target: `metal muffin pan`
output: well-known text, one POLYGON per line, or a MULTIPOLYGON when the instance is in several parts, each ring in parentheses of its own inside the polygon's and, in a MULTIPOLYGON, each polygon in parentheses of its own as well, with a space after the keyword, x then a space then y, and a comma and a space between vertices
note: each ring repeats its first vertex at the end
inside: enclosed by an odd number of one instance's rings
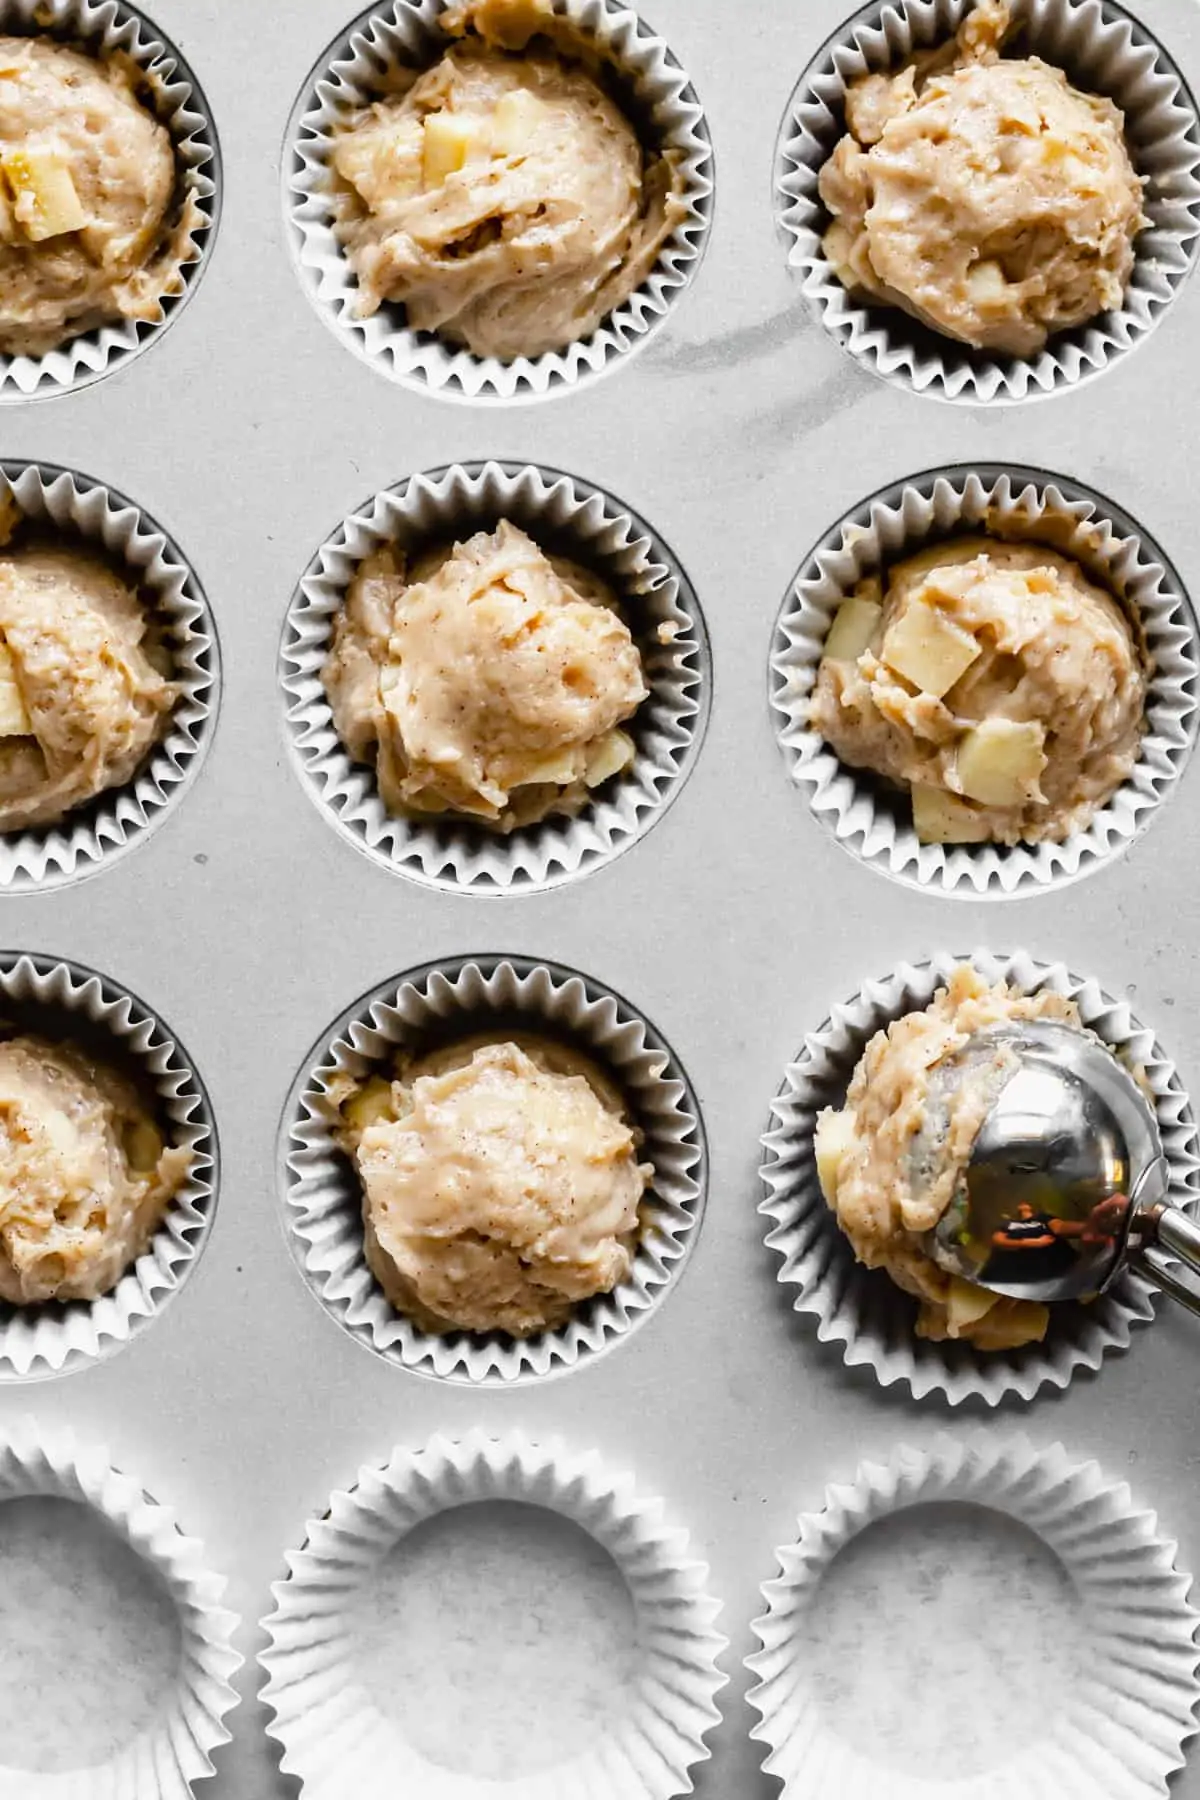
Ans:
MULTIPOLYGON (((841 849, 791 782, 777 747, 767 671, 779 601, 811 547, 870 495, 931 467, 1012 464, 1059 472, 1105 495, 1151 534, 1190 595, 1200 594, 1199 421, 1189 398, 1200 338, 1200 281, 1186 279, 1143 343, 1070 391, 1004 406, 949 406, 878 379, 837 345, 801 293, 774 196, 774 149, 796 81, 851 10, 846 0, 646 1, 649 19, 694 83, 714 145, 714 221, 704 263, 645 346, 601 380, 542 404, 456 404, 386 381, 325 329, 296 277, 279 198, 287 122, 311 68, 356 10, 344 0, 298 0, 288 13, 209 0, 155 0, 150 14, 202 83, 223 151, 223 220, 202 281, 157 347, 78 393, 3 409, 1 454, 81 470, 132 499, 167 531, 202 583, 222 643, 223 709, 209 756, 190 790, 137 851, 80 886, 3 896, 4 946, 80 962, 132 990, 180 1033, 211 1102, 221 1147, 221 1197, 205 1253, 176 1301, 115 1359, 39 1384, 0 1384, 0 1433, 24 1421, 73 1431, 180 1513, 229 1584, 244 1695, 202 1794, 214 1800, 295 1800, 257 1698, 269 1588, 332 1492, 438 1433, 559 1438, 663 1499, 710 1570, 730 1678, 695 1786, 703 1800, 769 1800, 743 1666, 776 1547, 863 1458, 885 1464, 896 1446, 1020 1432, 1124 1481, 1180 1543, 1180 1568, 1200 1568, 1195 1386, 1200 1327, 1164 1303, 1128 1351, 1056 1394, 987 1414, 881 1388, 793 1316, 758 1214, 760 1143, 782 1070, 836 1005, 882 972, 969 943, 1062 963, 1128 1003, 1160 1041, 1193 1098, 1200 1089, 1200 772, 1195 759, 1126 854, 1071 886, 984 904, 884 881, 841 849), (277 658, 285 614, 321 531, 413 472, 489 458, 552 467, 622 498, 674 551, 702 607, 712 650, 712 714, 704 744, 670 811, 620 857, 555 890, 483 896, 416 886, 331 832, 295 776, 280 699, 277 658), (362 995, 415 967, 468 954, 510 955, 583 970, 651 1020, 687 1068, 709 1146, 707 1205, 672 1295, 616 1350, 551 1379, 503 1390, 429 1381, 368 1354, 313 1303, 280 1229, 279 1130, 289 1086, 320 1034, 362 995)), ((1128 9, 1160 40, 1193 93, 1200 92, 1200 8, 1191 0, 1133 0, 1128 9)), ((1195 1756, 1173 1800, 1200 1800, 1195 1756)))

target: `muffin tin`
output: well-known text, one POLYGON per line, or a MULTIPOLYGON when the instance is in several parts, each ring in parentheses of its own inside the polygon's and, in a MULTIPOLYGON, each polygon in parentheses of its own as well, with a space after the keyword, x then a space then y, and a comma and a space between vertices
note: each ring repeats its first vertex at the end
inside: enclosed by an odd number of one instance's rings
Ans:
MULTIPOLYGON (((1177 268, 1152 330, 1060 393, 949 406, 848 356, 804 288, 779 203, 777 152, 802 74, 847 32, 848 0, 762 0, 752 9, 656 0, 646 26, 694 93, 712 149, 704 250, 635 354, 607 357, 605 378, 457 400, 419 372, 392 382, 321 320, 299 271, 290 205, 293 134, 317 69, 353 23, 344 0, 296 0, 284 30, 269 10, 156 0, 150 14, 202 84, 223 169, 222 221, 184 311, 154 349, 77 393, 3 409, 2 459, 82 472, 156 523, 208 605, 221 653, 218 729, 138 848, 83 883, 24 883, 1 897, 4 947, 95 971, 182 1035, 221 1177, 184 1290, 117 1355, 36 1384, 0 1380, 0 1435, 70 1432, 184 1518, 240 1621, 206 1704, 211 1800, 282 1800, 299 1792, 279 1686, 262 1702, 263 1615, 287 1612, 310 1550, 389 1472, 396 1492, 434 1463, 443 1508, 477 1497, 464 1471, 517 1467, 529 1495, 571 1495, 571 1518, 640 1517, 693 1625, 699 1687, 680 1716, 677 1756, 627 1791, 768 1800, 766 1709, 747 1705, 761 1584, 832 1482, 839 1525, 904 1502, 878 1472, 992 1458, 1008 1480, 1048 1463, 1055 1485, 1096 1460, 1084 1487, 1164 1610, 1130 1626, 1133 1660, 1159 1657, 1179 1700, 1123 1794, 1162 1794, 1196 1694, 1184 1571, 1200 1567, 1193 1366, 1200 1326, 1164 1301, 1120 1353, 1054 1387, 956 1406, 878 1375, 795 1312, 768 1235, 759 1169, 783 1070, 820 1054, 825 1026, 873 983, 968 947, 1073 975, 1152 1035, 1174 1075, 1168 1098, 1182 1144, 1200 1071, 1195 722, 1188 674, 1157 788, 1114 854, 1085 858, 1063 878, 943 891, 845 853, 781 758, 770 668, 779 605, 814 547, 872 500, 942 470, 1025 470, 1105 501, 1140 533, 1187 617, 1200 580, 1193 411, 1200 286, 1177 268), (414 476, 489 463, 558 475, 630 512, 699 624, 694 727, 666 791, 622 848, 510 884, 432 878, 335 819, 304 769, 287 620, 324 537, 414 476), (517 1381, 436 1378, 426 1358, 370 1354, 310 1293, 287 1205, 297 1100, 332 1035, 411 975, 466 962, 581 973, 677 1061, 696 1159, 679 1158, 687 1226, 632 1329, 517 1381), (585 1516, 587 1485, 618 1500, 585 1516), (233 1679, 243 1703, 226 1715, 223 1682, 233 1679)), ((1074 0, 1081 14, 1151 32, 1186 88, 1200 91, 1200 11, 1191 0, 1074 0)), ((895 1744, 873 1737, 870 1788, 801 1786, 817 1800, 930 1791, 895 1744)), ((1002 1790, 976 1759, 970 1781, 937 1783, 953 1800, 1002 1790)), ((305 1664, 303 1704, 319 1725, 324 1675, 305 1664)), ((1200 1764, 1173 1780, 1175 1800, 1200 1800, 1200 1764)))

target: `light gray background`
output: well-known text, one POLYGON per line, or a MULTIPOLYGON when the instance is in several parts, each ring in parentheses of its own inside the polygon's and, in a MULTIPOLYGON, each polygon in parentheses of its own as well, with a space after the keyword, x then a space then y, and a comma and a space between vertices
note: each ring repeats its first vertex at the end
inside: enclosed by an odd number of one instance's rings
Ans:
MULTIPOLYGON (((223 636, 226 696, 216 746, 196 789, 153 839, 111 872, 70 890, 0 903, 5 945, 81 958, 131 986, 179 1031, 209 1085, 223 1141, 223 1187, 213 1240, 195 1277, 162 1321, 111 1363, 61 1381, 0 1391, 0 1428, 27 1414, 98 1440, 203 1538, 246 1622, 238 1642, 251 1655, 284 1548, 364 1460, 474 1425, 591 1441, 689 1526, 724 1605, 733 1680, 701 1795, 766 1800, 738 1670, 774 1547, 858 1460, 968 1423, 850 1376, 786 1311, 756 1217, 758 1137, 785 1062, 831 1003, 904 958, 981 943, 1062 959, 1128 995, 1177 1058, 1189 1089, 1200 1081, 1197 861, 1200 763, 1146 839, 1120 865, 1060 895, 983 906, 921 896, 860 868, 831 841, 788 785, 767 707, 766 665, 773 619, 797 563, 831 522, 876 486, 940 461, 1012 459, 1079 476, 1131 510, 1200 593, 1199 415, 1195 403, 1200 282, 1192 281, 1147 345, 1080 392, 1008 409, 953 409, 880 385, 840 353, 800 303, 771 214, 775 130, 801 68, 848 9, 847 0, 647 0, 650 15, 692 75, 708 113, 718 158, 716 229, 699 279, 645 355, 583 393, 524 409, 452 406, 389 384, 339 347, 301 294, 282 238, 279 191, 280 140, 299 83, 348 15, 347 0, 157 0, 152 12, 198 71, 219 125, 227 177, 223 223, 211 266, 181 319, 147 355, 89 392, 0 412, 0 454, 59 460, 117 485, 154 513, 196 563, 223 636), (548 461, 614 490, 649 518, 683 560, 707 614, 716 668, 713 724, 695 774, 665 820, 615 865, 559 892, 509 901, 428 893, 389 875, 344 844, 303 795, 287 763, 275 667, 282 616, 297 577, 321 538, 368 494, 417 468, 482 455, 548 461), (631 1343, 568 1378, 504 1394, 443 1387, 375 1362, 323 1315, 290 1262, 276 1199, 276 1137, 283 1095, 312 1041, 350 999, 409 964, 466 951, 517 951, 578 965, 630 997, 667 1035, 695 1082, 709 1132, 713 1176, 704 1232, 679 1288, 631 1343)), ((1098 1458, 1181 1538, 1185 1566, 1200 1564, 1196 1403, 1200 1325, 1167 1312, 1130 1353, 1058 1397, 983 1422, 1098 1458)), ((245 1703, 212 1800, 273 1800, 294 1790, 276 1776, 260 1708, 245 1703)), ((1141 0, 1138 9, 1200 89, 1200 9, 1190 0, 1141 0)), ((1200 1762, 1176 1787, 1180 1800, 1200 1798, 1200 1762)))

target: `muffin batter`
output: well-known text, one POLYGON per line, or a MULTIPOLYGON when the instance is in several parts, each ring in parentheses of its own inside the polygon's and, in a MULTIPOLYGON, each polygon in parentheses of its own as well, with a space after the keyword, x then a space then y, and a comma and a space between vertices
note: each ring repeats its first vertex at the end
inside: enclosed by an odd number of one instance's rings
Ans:
POLYGON ((185 1149, 168 1147, 133 1083, 69 1043, 53 1043, 34 1036, 18 1036, 0 1044, 0 1300, 15 1305, 94 1299, 111 1290, 146 1248, 167 1207, 187 1179, 191 1157, 185 1149))
POLYGON ((75 335, 124 319, 157 319, 163 297, 181 289, 180 263, 199 216, 193 195, 176 207, 177 168, 170 135, 138 96, 139 74, 127 58, 99 60, 44 38, 0 37, 0 352, 41 356, 75 335))
POLYGON ((925 842, 1062 840, 1086 827, 1135 768, 1141 742, 1147 673, 1128 618, 1114 598, 1093 584, 1076 562, 1042 545, 970 536, 936 546, 893 567, 885 591, 873 577, 843 606, 829 635, 810 709, 810 720, 843 762, 911 788, 916 834, 925 842))
POLYGON ((1049 992, 1026 995, 1001 983, 991 988, 969 965, 960 965, 926 1009, 908 1014, 871 1039, 854 1073, 843 1110, 826 1109, 818 1118, 815 1148, 821 1188, 860 1262, 886 1271, 897 1285, 920 1302, 916 1334, 931 1339, 966 1339, 982 1350, 1013 1348, 1043 1338, 1049 1321, 1049 1310, 1041 1303, 996 1296, 940 1267, 927 1248, 928 1236, 949 1207, 994 1094, 986 1078, 939 1084, 937 1069, 975 1033, 1006 1020, 1049 1019, 1085 1030, 1074 1002, 1049 992))
POLYGON ((334 201, 339 233, 359 282, 359 316, 372 316, 385 301, 403 303, 413 329, 434 332, 484 358, 534 357, 587 337, 647 279, 665 242, 686 215, 678 155, 644 150, 633 126, 601 85, 599 62, 555 15, 550 0, 459 0, 438 21, 449 36, 461 38, 434 68, 412 80, 406 91, 365 108, 349 120, 334 149, 333 163, 341 184, 334 201))
POLYGON ((654 1170, 637 1160, 638 1134, 626 1121, 621 1097, 591 1062, 553 1042, 524 1038, 465 1042, 410 1063, 399 1062, 396 1078, 334 1084, 329 1097, 337 1139, 354 1160, 362 1183, 366 1253, 369 1266, 390 1302, 426 1330, 502 1331, 519 1338, 565 1324, 576 1303, 612 1289, 630 1276, 641 1201, 654 1170))
POLYGON ((335 626, 323 677, 339 736, 354 759, 376 764, 380 795, 390 811, 462 812, 507 830, 553 812, 576 812, 593 789, 631 763, 634 743, 617 728, 647 697, 640 656, 611 591, 593 575, 561 559, 547 557, 523 531, 503 520, 496 530, 420 558, 410 570, 398 550, 387 548, 361 564, 335 626))
POLYGON ((825 254, 845 286, 876 301, 903 308, 931 327, 977 348, 1026 358, 1040 352, 1048 337, 1121 305, 1134 263, 1134 238, 1143 227, 1142 188, 1125 142, 1123 114, 1109 99, 1076 91, 1061 71, 1036 57, 1006 59, 999 54, 1011 21, 1008 0, 980 0, 950 45, 914 56, 894 73, 868 75, 851 86, 846 103, 847 132, 820 173, 820 194, 833 219, 824 241, 825 254))
POLYGON ((80 549, 23 534, 0 555, 0 831, 55 824, 76 808, 131 779, 164 730, 179 690, 164 675, 169 661, 140 600, 105 563, 80 549))

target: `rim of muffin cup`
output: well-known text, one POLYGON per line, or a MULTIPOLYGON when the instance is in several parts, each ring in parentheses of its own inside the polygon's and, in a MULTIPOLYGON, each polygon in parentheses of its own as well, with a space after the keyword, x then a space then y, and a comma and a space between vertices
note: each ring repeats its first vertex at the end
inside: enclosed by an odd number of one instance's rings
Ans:
POLYGON ((215 1217, 219 1183, 219 1151, 216 1124, 206 1090, 186 1051, 162 1019, 127 988, 77 962, 17 951, 0 951, 0 1001, 16 1006, 21 1030, 42 1031, 52 1039, 69 1038, 72 1018, 83 1028, 85 1039, 103 1057, 109 1038, 116 1067, 131 1066, 157 1101, 156 1121, 172 1143, 191 1151, 189 1177, 170 1202, 147 1247, 110 1291, 94 1300, 17 1306, 0 1301, 0 1384, 69 1374, 113 1355, 149 1327, 159 1317, 193 1271, 207 1243, 215 1217))
POLYGON ((279 661, 289 752, 302 785, 322 814, 352 845, 394 873, 435 888, 487 896, 541 891, 577 878, 609 862, 647 834, 676 798, 700 753, 709 717, 712 683, 711 651, 703 614, 684 569, 657 533, 624 503, 597 486, 549 467, 487 460, 418 473, 377 494, 342 521, 308 564, 285 618, 279 661), (503 516, 525 529, 544 549, 559 550, 593 569, 613 585, 640 652, 649 696, 622 726, 636 745, 632 765, 598 789, 577 815, 554 814, 505 834, 454 813, 426 818, 389 813, 380 796, 374 767, 353 761, 338 736, 321 676, 334 624, 361 560, 382 545, 463 539, 479 529, 493 529, 503 516), (660 625, 679 634, 664 644, 655 635, 660 625))
POLYGON ((638 1638, 636 1690, 627 1706, 575 1758, 514 1782, 524 1800, 663 1800, 693 1791, 689 1771, 711 1755, 705 1739, 722 1718, 715 1697, 728 1681, 718 1662, 728 1642, 714 1627, 722 1607, 710 1594, 708 1566, 689 1554, 688 1533, 670 1522, 662 1501, 640 1495, 630 1474, 610 1472, 597 1452, 568 1449, 557 1437, 541 1444, 516 1431, 494 1438, 476 1429, 458 1440, 438 1433, 417 1451, 395 1449, 385 1467, 362 1466, 353 1487, 335 1490, 322 1514, 309 1520, 302 1545, 286 1554, 287 1576, 272 1585, 273 1611, 261 1622, 269 1640, 258 1660, 267 1677, 261 1696, 271 1715, 267 1733, 281 1746, 283 1772, 300 1780, 308 1800, 341 1800, 349 1783, 358 1800, 385 1800, 402 1789, 428 1800, 470 1800, 497 1792, 497 1783, 434 1764, 419 1753, 382 1714, 353 1661, 356 1610, 372 1590, 378 1565, 412 1530, 442 1513, 477 1504, 508 1501, 556 1513, 579 1528, 611 1557, 633 1600, 638 1638))
POLYGON ((514 955, 485 954, 432 961, 385 981, 344 1012, 313 1046, 290 1090, 279 1131, 278 1174, 285 1235, 304 1282, 325 1311, 350 1337, 394 1367, 456 1383, 508 1387, 577 1369, 625 1340, 652 1314, 676 1285, 701 1226, 707 1193, 708 1151, 699 1106, 687 1075, 669 1044, 643 1014, 607 985, 555 962, 514 955), (388 1301, 365 1261, 362 1187, 357 1171, 335 1143, 321 1100, 334 1076, 348 1072, 360 1080, 390 1061, 395 1051, 467 1038, 490 1029, 544 1033, 592 1059, 611 1078, 643 1136, 638 1160, 651 1162, 656 1172, 642 1200, 632 1269, 626 1281, 575 1306, 566 1324, 522 1339, 501 1331, 424 1331, 388 1301))
POLYGON ((0 462, 0 492, 11 491, 24 517, 63 532, 63 546, 99 552, 126 582, 151 598, 172 658, 171 677, 181 688, 164 732, 130 782, 103 792, 56 823, 0 834, 0 894, 52 888, 74 882, 106 869, 142 842, 180 802, 200 772, 217 724, 222 666, 216 624, 195 571, 169 534, 145 511, 117 490, 87 475, 48 464, 9 459, 0 462))
POLYGON ((857 301, 845 288, 825 256, 821 238, 830 219, 818 193, 818 175, 844 130, 845 91, 857 76, 897 67, 912 51, 947 41, 976 0, 871 0, 828 39, 808 66, 789 100, 777 143, 773 181, 775 213, 792 269, 810 306, 837 344, 870 372, 899 387, 955 404, 1008 404, 1065 391, 1111 367, 1152 332, 1194 266, 1200 232, 1200 132, 1195 101, 1180 71, 1153 32, 1110 0, 1012 0, 1014 16, 1026 27, 1023 48, 1062 68, 1076 87, 1107 95, 1121 107, 1135 168, 1148 179, 1143 209, 1151 224, 1136 239, 1134 270, 1122 307, 1052 337, 1038 356, 1021 358, 973 348, 912 319, 899 308, 857 301))
POLYGON ((451 42, 438 23, 450 0, 393 0, 366 8, 331 42, 311 70, 292 109, 283 146, 283 212, 292 259, 302 287, 321 320, 352 353, 391 380, 456 401, 518 403, 556 396, 615 368, 653 336, 692 281, 708 244, 714 200, 713 152, 707 121, 690 79, 665 41, 619 0, 554 0, 556 14, 574 21, 582 38, 599 46, 645 120, 652 122, 658 148, 680 150, 687 214, 661 248, 654 269, 641 287, 606 318, 590 337, 535 357, 482 358, 429 332, 416 332, 407 325, 402 304, 385 302, 370 319, 355 318, 358 281, 337 240, 330 203, 330 153, 337 121, 381 94, 389 69, 432 67, 451 42))
POLYGON ((162 1581, 173 1604, 181 1633, 178 1674, 154 1722, 100 1765, 49 1773, 4 1768, 5 1777, 19 1779, 22 1800, 88 1800, 119 1794, 122 1800, 188 1800, 193 1783, 215 1773, 211 1753, 232 1738, 225 1720, 240 1699, 231 1681, 244 1660, 231 1643, 240 1618, 220 1604, 227 1582, 207 1566, 203 1543, 185 1534, 173 1509, 152 1497, 138 1479, 113 1467, 104 1447, 82 1443, 70 1431, 45 1429, 23 1420, 0 1435, 0 1508, 7 1501, 46 1497, 74 1503, 96 1514, 162 1581))
POLYGON ((200 220, 187 239, 176 291, 165 295, 153 320, 123 320, 69 337, 58 347, 40 356, 0 354, 0 404, 45 398, 84 387, 131 360, 158 339, 183 309, 208 263, 218 230, 222 193, 222 168, 219 141, 210 107, 194 72, 176 47, 141 10, 121 0, 15 0, 0 0, 0 32, 53 37, 99 57, 118 53, 131 59, 146 76, 148 93, 141 96, 170 134, 177 167, 177 198, 194 195, 200 220))
POLYGON ((824 1106, 843 1106, 852 1074, 872 1037, 906 1014, 925 1009, 958 965, 968 964, 990 983, 1004 981, 1024 994, 1050 990, 1076 1001, 1083 1023, 1124 1059, 1145 1070, 1169 1172, 1168 1203, 1194 1213, 1200 1200, 1200 1147, 1190 1101, 1174 1064, 1124 1000, 1111 997, 1094 978, 1077 976, 1059 961, 1041 961, 1022 949, 1008 954, 978 948, 958 956, 943 952, 916 964, 904 962, 882 979, 869 981, 805 1038, 773 1101, 760 1172, 763 1197, 758 1209, 767 1226, 766 1245, 778 1261, 777 1279, 792 1310, 814 1323, 819 1342, 836 1345, 847 1368, 868 1368, 882 1387, 902 1386, 918 1401, 935 1394, 952 1407, 967 1403, 1031 1402, 1043 1389, 1064 1389, 1080 1371, 1098 1371, 1105 1358, 1129 1348, 1133 1331, 1153 1319, 1159 1291, 1127 1268, 1107 1292, 1091 1303, 1062 1302, 1052 1306, 1046 1339, 1014 1350, 977 1350, 964 1340, 939 1342, 915 1336, 917 1305, 884 1271, 859 1264, 819 1185, 813 1139, 817 1116, 824 1106))
POLYGON ((999 900, 1064 887, 1115 861, 1157 818, 1159 809, 1172 796, 1190 756, 1200 719, 1196 698, 1200 664, 1195 613, 1182 579, 1155 540, 1115 503, 1073 478, 1011 463, 946 466, 891 483, 842 516, 811 551, 790 587, 774 627, 770 660, 770 699, 787 771, 822 826, 863 863, 907 885, 956 899, 999 900), (1092 580, 1115 595, 1136 627, 1150 662, 1144 712, 1147 725, 1134 769, 1086 827, 1060 842, 920 844, 912 824, 909 791, 843 763, 807 717, 829 629, 839 606, 863 576, 882 572, 928 545, 965 532, 1048 546, 1079 561, 1092 580))
POLYGON ((755 1684, 746 1697, 759 1717, 750 1735, 767 1749, 762 1768, 781 1783, 781 1800, 807 1795, 927 1794, 947 1788, 982 1799, 1000 1791, 1037 1800, 1119 1793, 1129 1796, 1167 1795, 1169 1776, 1182 1766, 1200 1695, 1196 1634, 1200 1618, 1190 1598, 1191 1576, 1177 1568, 1178 1545, 1162 1533, 1155 1513, 1139 1507, 1126 1482, 1111 1482, 1096 1461, 1075 1462, 1060 1443, 1038 1448, 1022 1435, 997 1439, 974 1432, 962 1440, 939 1435, 929 1447, 898 1446, 885 1462, 863 1461, 850 1482, 827 1486, 822 1506, 799 1516, 796 1537, 775 1551, 779 1572, 760 1588, 765 1610, 750 1627, 761 1647, 745 1660, 755 1684), (1061 1731, 1012 1746, 1011 1760, 950 1785, 926 1774, 898 1775, 822 1718, 821 1695, 808 1673, 827 1580, 840 1554, 875 1525, 918 1508, 937 1512, 946 1505, 978 1509, 1024 1527, 1060 1565, 1081 1609, 1079 1650, 1089 1675, 1068 1685, 1065 1709, 1054 1708, 1061 1731))

